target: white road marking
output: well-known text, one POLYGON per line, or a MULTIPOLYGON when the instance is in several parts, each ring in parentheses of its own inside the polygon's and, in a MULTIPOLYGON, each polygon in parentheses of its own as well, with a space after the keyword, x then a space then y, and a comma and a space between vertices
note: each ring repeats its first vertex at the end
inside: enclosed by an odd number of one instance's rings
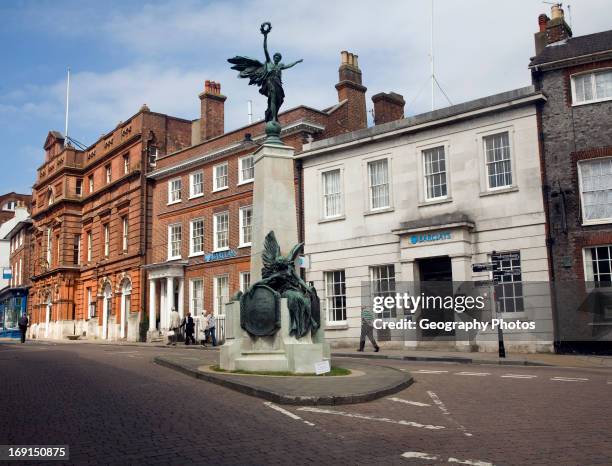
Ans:
POLYGON ((468 459, 464 460, 460 460, 449 456, 448 461, 450 463, 456 463, 469 465, 476 466, 494 466, 493 463, 476 460, 472 460, 468 459))
POLYGON ((389 397, 388 399, 392 401, 408 404, 416 406, 427 407, 431 405, 425 403, 412 401, 406 400, 400 398, 394 397, 389 397))
POLYGON ((418 373, 437 374, 443 373, 447 373, 449 371, 445 370, 419 370, 414 372, 418 373))
POLYGON ((113 354, 131 354, 138 353, 138 351, 122 351, 114 352, 114 351, 110 353, 113 354))
POLYGON ((549 380, 556 381, 561 381, 580 382, 584 382, 590 380, 587 378, 583 378, 559 377, 554 377, 549 380))
POLYGON ((502 375, 501 378, 507 378, 526 379, 530 379, 538 377, 536 375, 518 374, 505 374, 507 375, 502 375))
POLYGON ((454 374, 456 375, 475 376, 485 376, 490 375, 490 373, 474 372, 459 372, 454 374))
POLYGON ((315 424, 311 422, 305 420, 293 413, 271 402, 264 402, 264 406, 265 405, 291 418, 295 420, 297 420, 301 421, 310 426, 314 426, 315 424))
POLYGON ((466 431, 468 430, 461 424, 451 417, 449 411, 444 404, 436 394, 432 391, 427 391, 428 394, 433 401, 438 407, 442 412, 443 414, 448 416, 451 421, 456 424, 457 428, 464 433, 464 435, 469 437, 474 436, 470 433, 466 431))
POLYGON ((440 457, 437 455, 435 455, 427 453, 419 452, 406 452, 401 455, 404 458, 408 458, 412 459, 415 458, 427 460, 438 460, 440 457))
MULTIPOLYGON (((438 461, 445 461, 440 457, 442 456, 429 453, 421 452, 404 452, 401 456, 407 459, 418 459, 438 461)), ((493 463, 477 460, 468 459, 462 460, 453 457, 449 457, 447 461, 449 463, 453 463, 464 464, 474 466, 494 466, 493 463)))
POLYGON ((381 418, 354 413, 351 413, 311 407, 302 407, 297 409, 299 411, 303 411, 322 414, 328 414, 360 419, 381 422, 389 423, 433 430, 445 429, 445 426, 441 426, 425 424, 421 424, 416 422, 403 420, 395 420, 387 418, 381 418))

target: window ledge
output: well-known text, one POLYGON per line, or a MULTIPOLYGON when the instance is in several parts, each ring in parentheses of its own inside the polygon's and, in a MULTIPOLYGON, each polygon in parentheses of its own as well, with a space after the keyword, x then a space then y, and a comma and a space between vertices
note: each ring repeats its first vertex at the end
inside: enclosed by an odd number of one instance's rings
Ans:
POLYGON ((612 326, 612 320, 607 320, 609 321, 593 322, 587 324, 587 325, 592 326, 612 326))
POLYGON ((200 194, 193 195, 188 198, 189 200, 194 199, 196 199, 204 196, 204 193, 200 193, 200 194))
POLYGON ((612 219, 602 219, 600 220, 594 220, 586 221, 582 222, 582 226, 592 226, 608 224, 612 223, 612 219))
MULTIPOLYGON (((524 321, 526 317, 526 312, 524 311, 520 311, 522 312, 508 312, 496 313, 496 315, 499 315, 501 319, 513 321, 514 320, 522 320, 524 321)), ((529 319, 526 320, 529 321, 529 319)))
POLYGON ((254 179, 247 179, 249 180, 244 180, 239 182, 237 185, 239 186, 252 183, 254 182, 254 179))
POLYGON ((213 249, 212 253, 217 252, 221 252, 230 250, 230 248, 229 247, 225 247, 223 248, 217 248, 213 249))
POLYGON ((211 191, 214 193, 222 191, 229 189, 229 186, 224 186, 226 187, 217 188, 215 188, 211 191))
POLYGON ((496 189, 493 189, 479 193, 479 196, 482 197, 500 194, 515 192, 519 191, 519 190, 518 186, 512 186, 508 187, 496 189))
POLYGON ((583 102, 579 102, 579 103, 574 101, 574 96, 572 96, 572 106, 575 107, 586 105, 595 104, 612 100, 612 98, 608 97, 605 98, 595 99, 583 102))
POLYGON ((349 327, 348 323, 344 322, 340 322, 338 323, 326 323, 325 326, 324 330, 326 331, 331 330, 329 331, 338 330, 344 330, 349 329, 349 327))
POLYGON ((394 211, 394 207, 387 207, 383 208, 370 210, 364 212, 364 216, 368 216, 373 215, 385 213, 392 212, 394 211))
POLYGON ((245 244, 241 244, 237 247, 240 248, 244 248, 251 247, 252 245, 252 243, 243 243, 245 244))
POLYGON ((204 254, 204 252, 199 252, 197 253, 190 253, 188 256, 189 258, 203 256, 204 254))
POLYGON ((340 215, 342 216, 338 216, 330 218, 323 218, 318 221, 319 224, 324 223, 326 223, 338 221, 342 221, 346 219, 346 216, 344 215, 340 215))
POLYGON ((180 203, 183 200, 175 200, 177 201, 168 202, 167 205, 172 205, 180 203))
POLYGON ((168 261, 178 260, 182 259, 182 256, 176 256, 172 257, 168 257, 168 261))
POLYGON ((444 197, 446 198, 428 200, 419 202, 416 207, 424 207, 449 203, 453 202, 453 201, 452 197, 444 197))

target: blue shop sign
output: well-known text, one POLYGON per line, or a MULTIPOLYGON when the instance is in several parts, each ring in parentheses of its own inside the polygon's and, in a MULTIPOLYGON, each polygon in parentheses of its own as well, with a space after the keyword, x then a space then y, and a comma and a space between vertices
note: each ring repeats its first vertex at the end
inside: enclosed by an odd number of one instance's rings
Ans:
POLYGON ((205 262, 210 262, 228 259, 237 256, 237 251, 233 249, 228 250, 213 252, 205 254, 204 259, 205 262))
POLYGON ((451 233, 447 231, 445 232, 432 233, 413 235, 409 238, 412 245, 426 242, 433 242, 445 240, 451 240, 451 233))

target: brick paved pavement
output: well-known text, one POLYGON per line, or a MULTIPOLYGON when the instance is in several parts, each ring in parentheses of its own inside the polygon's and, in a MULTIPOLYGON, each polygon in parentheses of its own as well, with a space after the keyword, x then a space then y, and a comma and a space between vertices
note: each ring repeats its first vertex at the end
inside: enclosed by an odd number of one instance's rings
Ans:
POLYGON ((411 370, 417 383, 392 397, 358 405, 326 407, 320 412, 298 407, 267 405, 261 400, 182 375, 151 363, 154 356, 170 350, 188 357, 199 357, 202 353, 175 349, 112 347, 92 345, 37 345, 0 345, 0 391, 0 444, 69 444, 73 464, 343 464, 448 464, 448 458, 504 464, 557 464, 570 465, 611 464, 612 446, 609 441, 609 420, 612 416, 612 374, 609 370, 573 369, 538 367, 513 367, 385 361, 411 370), (438 459, 401 458, 407 451, 438 459))

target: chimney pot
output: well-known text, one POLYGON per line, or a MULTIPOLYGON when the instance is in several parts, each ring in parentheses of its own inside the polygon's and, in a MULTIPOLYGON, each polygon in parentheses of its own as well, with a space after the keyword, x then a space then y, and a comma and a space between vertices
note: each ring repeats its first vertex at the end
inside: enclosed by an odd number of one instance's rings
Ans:
POLYGON ((358 56, 343 49, 341 52, 341 64, 339 68, 339 81, 335 86, 338 92, 338 99, 340 103, 346 101, 346 115, 343 119, 342 127, 349 131, 360 129, 367 127, 367 119, 365 95, 367 88, 362 85, 362 75, 361 71, 358 67, 358 56))
POLYGON ((552 19, 564 18, 564 12, 560 5, 561 4, 556 4, 551 7, 551 15, 552 19))
POLYGON ((539 32, 545 32, 546 26, 549 20, 548 16, 545 14, 541 14, 538 17, 539 32))
POLYGON ((220 135, 224 134, 224 102, 227 98, 220 93, 221 84, 211 80, 206 80, 204 92, 200 94, 201 106, 201 115, 199 123, 200 131, 200 142, 202 142, 220 135))

